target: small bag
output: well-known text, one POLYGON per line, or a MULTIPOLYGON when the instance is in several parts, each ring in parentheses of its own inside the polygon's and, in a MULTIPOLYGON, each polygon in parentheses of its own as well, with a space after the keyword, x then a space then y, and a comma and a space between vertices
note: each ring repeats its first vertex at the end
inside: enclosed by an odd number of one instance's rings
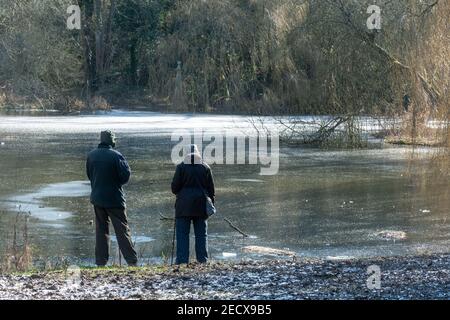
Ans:
POLYGON ((206 212, 208 217, 210 217, 216 213, 216 208, 213 203, 211 198, 210 197, 206 195, 206 192, 203 193, 205 193, 206 201, 206 212))

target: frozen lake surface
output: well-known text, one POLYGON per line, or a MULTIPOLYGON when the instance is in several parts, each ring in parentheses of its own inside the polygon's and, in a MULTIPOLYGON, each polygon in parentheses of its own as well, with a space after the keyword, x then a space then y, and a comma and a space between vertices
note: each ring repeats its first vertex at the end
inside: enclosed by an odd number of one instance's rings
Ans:
MULTIPOLYGON (((238 259, 253 255, 242 251, 245 246, 261 246, 294 251, 300 255, 336 259, 344 257, 401 255, 429 252, 448 252, 450 247, 449 194, 448 182, 436 178, 430 170, 429 162, 433 155, 433 149, 384 146, 365 150, 328 150, 303 147, 295 148, 282 146, 280 150, 280 169, 278 175, 261 177, 259 165, 212 165, 217 187, 217 204, 220 214, 227 217, 252 237, 244 239, 217 216, 209 220, 210 254, 213 259, 238 259)), ((30 212, 29 232, 38 257, 62 257, 91 264, 94 251, 93 211, 89 201, 89 186, 86 180, 84 165, 86 154, 97 145, 99 130, 110 129, 118 134, 118 148, 128 159, 133 171, 132 179, 126 189, 128 200, 128 213, 133 234, 142 257, 151 261, 161 261, 170 254, 172 234, 172 222, 160 220, 160 215, 173 216, 174 197, 169 190, 174 168, 170 157, 173 144, 169 136, 176 129, 232 130, 246 133, 255 131, 248 117, 213 115, 177 115, 142 112, 128 112, 119 110, 108 114, 70 117, 55 116, 33 117, 0 116, 0 180, 0 250, 4 250, 10 241, 17 210, 30 212)), ((275 119, 265 118, 266 126, 277 126, 275 119)), ((365 124, 376 129, 376 123, 366 119, 365 124)), ((316 119, 305 117, 303 121, 312 121, 316 119)), ((116 243, 112 241, 113 253, 116 243)))

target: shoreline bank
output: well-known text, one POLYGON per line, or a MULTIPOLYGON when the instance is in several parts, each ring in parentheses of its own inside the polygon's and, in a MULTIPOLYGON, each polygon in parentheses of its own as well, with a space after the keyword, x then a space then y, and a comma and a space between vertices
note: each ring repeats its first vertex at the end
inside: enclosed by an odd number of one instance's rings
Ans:
POLYGON ((132 268, 106 268, 102 269, 82 268, 79 272, 53 271, 40 273, 0 275, 0 299, 123 299, 193 299, 197 300, 210 299, 232 300, 236 299, 289 300, 320 299, 450 299, 450 254, 435 254, 433 255, 362 259, 333 261, 327 260, 286 260, 244 261, 236 263, 211 263, 207 265, 192 265, 179 267, 155 266, 132 268), (369 289, 367 285, 368 279, 371 275, 368 271, 369 266, 378 266, 381 272, 380 289, 369 289))

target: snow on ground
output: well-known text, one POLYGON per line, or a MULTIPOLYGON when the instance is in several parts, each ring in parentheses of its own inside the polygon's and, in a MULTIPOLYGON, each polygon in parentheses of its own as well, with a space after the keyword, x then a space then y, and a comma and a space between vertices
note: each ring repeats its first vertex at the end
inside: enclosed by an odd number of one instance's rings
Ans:
POLYGON ((205 266, 195 265, 180 268, 168 267, 126 268, 110 270, 100 269, 85 269, 76 277, 63 271, 25 275, 0 275, 0 299, 170 299, 222 299, 226 300, 241 299, 399 299, 450 299, 450 255, 433 255, 431 256, 350 260, 301 260, 248 261, 235 264, 214 263, 205 266), (368 267, 374 265, 379 266, 381 273, 381 289, 369 289, 367 285, 368 267))

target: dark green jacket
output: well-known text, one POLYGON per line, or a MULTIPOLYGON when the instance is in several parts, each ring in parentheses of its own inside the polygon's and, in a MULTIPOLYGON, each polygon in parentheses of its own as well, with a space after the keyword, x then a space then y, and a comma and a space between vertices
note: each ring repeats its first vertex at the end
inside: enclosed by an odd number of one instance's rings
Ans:
POLYGON ((130 168, 124 157, 110 146, 105 144, 100 144, 97 149, 93 150, 88 155, 86 163, 86 169, 87 175, 91 183, 91 196, 90 200, 93 205, 105 208, 126 208, 126 202, 122 186, 128 182, 131 174, 130 168))

